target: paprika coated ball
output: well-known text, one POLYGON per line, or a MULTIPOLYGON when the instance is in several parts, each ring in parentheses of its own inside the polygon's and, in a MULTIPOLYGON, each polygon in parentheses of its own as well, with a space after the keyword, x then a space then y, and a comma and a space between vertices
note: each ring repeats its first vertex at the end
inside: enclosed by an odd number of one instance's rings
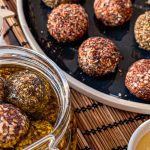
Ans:
POLYGON ((48 16, 48 22, 47 27, 49 32, 51 36, 59 42, 64 42, 62 43, 68 42, 72 42, 81 38, 87 32, 88 26, 88 16, 83 7, 79 5, 75 4, 62 4, 60 5, 52 10, 52 11, 48 16))
POLYGON ((26 115, 22 114, 20 110, 12 105, 10 104, 0 104, 0 149, 3 148, 13 148, 16 143, 27 133, 29 126, 29 120, 27 119, 26 115))
POLYGON ((94 8, 95 14, 97 19, 101 21, 107 26, 117 26, 121 25, 130 20, 130 19, 132 15, 132 4, 131 0, 95 0, 94 4, 94 8))
POLYGON ((129 69, 126 76, 125 83, 126 86, 130 92, 131 93, 137 97, 141 99, 148 100, 150 100, 150 59, 142 59, 137 61, 136 61, 129 69))
POLYGON ((101 37, 92 37, 83 42, 79 48, 78 53, 78 60, 80 68, 87 74, 91 76, 100 76, 114 72, 120 60, 120 54, 117 47, 116 46, 111 40, 101 37))

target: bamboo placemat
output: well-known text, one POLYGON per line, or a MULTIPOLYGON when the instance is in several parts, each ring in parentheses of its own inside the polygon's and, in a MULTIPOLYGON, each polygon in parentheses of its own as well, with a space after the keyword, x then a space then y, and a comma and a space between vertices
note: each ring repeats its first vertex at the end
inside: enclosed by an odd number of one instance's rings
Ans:
MULTIPOLYGON (((102 104, 95 101, 79 93, 72 89, 71 90, 71 99, 75 112, 75 113, 77 120, 78 130, 77 128, 78 136, 78 144, 77 149, 84 150, 123 150, 127 149, 127 145, 130 138, 132 134, 139 125, 143 122, 150 118, 150 116, 148 115, 139 114, 122 111, 102 104)), ((5 25, 6 29, 5 38, 6 40, 9 44, 20 45, 24 47, 30 48, 30 47, 19 25, 17 15, 13 18, 11 18, 7 19, 5 25)), ((7 8, 16 12, 16 9, 15 0, 0 0, 0 4, 1 8, 7 8)))

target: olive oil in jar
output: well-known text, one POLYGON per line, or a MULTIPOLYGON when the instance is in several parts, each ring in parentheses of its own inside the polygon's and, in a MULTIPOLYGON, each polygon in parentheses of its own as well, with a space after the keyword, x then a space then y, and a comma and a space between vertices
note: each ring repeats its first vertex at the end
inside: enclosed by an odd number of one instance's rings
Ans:
MULTIPOLYGON (((30 121, 30 126, 26 135, 20 139, 20 141, 15 145, 11 149, 21 150, 26 147, 46 136, 51 133, 51 132, 55 126, 59 113, 60 110, 59 105, 59 99, 55 90, 50 82, 40 73, 33 69, 17 65, 13 65, 9 64, 10 65, 1 65, 0 70, 0 79, 2 79, 4 83, 4 91, 3 99, 1 99, 2 103, 9 103, 20 109, 22 111, 27 115, 30 121)), ((70 121, 70 124, 68 129, 66 130, 74 132, 70 138, 70 134, 66 132, 66 133, 60 142, 58 146, 61 150, 65 149, 66 148, 68 144, 68 139, 72 143, 69 148, 71 150, 75 149, 76 141, 76 136, 75 132, 76 127, 73 121, 70 121)), ((74 118, 73 116, 72 119, 74 118)))

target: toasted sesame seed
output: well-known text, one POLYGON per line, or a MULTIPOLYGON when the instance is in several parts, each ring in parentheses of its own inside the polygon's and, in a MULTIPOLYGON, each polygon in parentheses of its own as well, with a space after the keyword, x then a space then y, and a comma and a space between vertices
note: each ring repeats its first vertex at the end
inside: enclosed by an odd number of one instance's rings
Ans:
POLYGON ((95 0, 94 4, 94 8, 95 14, 98 20, 102 21, 105 25, 110 26, 116 26, 121 25, 128 21, 131 18, 132 14, 132 5, 131 0, 95 0))
POLYGON ((82 37, 86 32, 88 28, 88 16, 83 7, 79 5, 75 4, 61 4, 51 12, 48 16, 48 20, 47 27, 50 34, 52 36, 59 42, 71 42, 76 40, 82 37))
POLYGON ((120 52, 119 54, 118 49, 116 46, 111 40, 100 37, 92 37, 83 42, 80 47, 78 51, 78 59, 79 65, 82 70, 89 75, 94 76, 99 76, 107 74, 115 71, 115 69, 119 62, 120 58, 120 52))
POLYGON ((144 14, 140 15, 136 21, 134 29, 135 38, 137 42, 139 45, 139 47, 144 49, 150 51, 150 11, 145 12, 144 14))
POLYGON ((129 69, 126 76, 125 83, 126 86, 132 94, 141 99, 150 100, 150 76, 149 72, 150 66, 150 59, 142 59, 140 60, 135 62, 129 69))

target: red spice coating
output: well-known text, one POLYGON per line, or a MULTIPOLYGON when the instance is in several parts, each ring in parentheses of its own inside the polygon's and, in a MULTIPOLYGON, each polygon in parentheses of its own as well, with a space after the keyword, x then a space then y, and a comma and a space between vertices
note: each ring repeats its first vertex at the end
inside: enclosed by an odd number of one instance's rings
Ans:
POLYGON ((50 34, 59 42, 71 42, 76 40, 82 37, 86 32, 88 28, 88 16, 84 9, 84 8, 79 5, 75 4, 62 4, 57 7, 58 8, 53 9, 51 13, 48 16, 48 22, 47 27, 50 34))
POLYGON ((120 52, 119 54, 118 49, 116 46, 111 40, 100 37, 92 37, 83 42, 79 49, 78 54, 78 59, 79 65, 83 71, 84 72, 91 76, 99 76, 107 74, 115 71, 115 69, 119 62, 120 58, 120 52))
POLYGON ((3 148, 13 148, 13 147, 20 139, 23 136, 27 133, 29 126, 29 121, 26 116, 21 113, 19 109, 10 104, 0 104, 0 149, 3 148))
POLYGON ((137 97, 141 99, 148 100, 150 100, 150 59, 142 59, 138 61, 137 61, 130 67, 126 76, 125 83, 126 86, 131 93, 137 97))
POLYGON ((95 14, 98 20, 102 21, 106 26, 118 26, 123 24, 129 20, 131 18, 132 14, 132 4, 131 0, 95 0, 94 4, 94 8, 95 14))

